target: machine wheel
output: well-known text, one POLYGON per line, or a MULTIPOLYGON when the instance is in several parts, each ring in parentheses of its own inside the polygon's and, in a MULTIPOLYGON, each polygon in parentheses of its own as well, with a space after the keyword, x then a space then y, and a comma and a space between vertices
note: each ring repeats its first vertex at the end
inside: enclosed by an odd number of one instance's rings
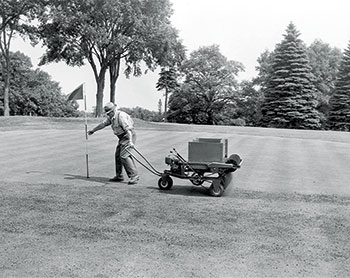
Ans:
POLYGON ((201 178, 198 174, 194 173, 191 178, 190 180, 193 185, 199 186, 203 184, 204 180, 202 179, 201 178))
POLYGON ((232 165, 236 166, 240 164, 242 159, 241 158, 238 154, 233 154, 231 155, 230 155, 228 159, 227 158, 226 163, 230 164, 234 164, 232 165))
POLYGON ((225 189, 223 185, 221 184, 220 180, 214 180, 210 187, 209 186, 209 191, 210 195, 214 197, 218 197, 222 196, 222 193, 223 195, 225 189))
POLYGON ((198 186, 202 185, 204 181, 202 180, 189 180, 191 181, 193 185, 198 186))
POLYGON ((158 181, 158 185, 161 190, 169 190, 173 185, 173 181, 171 177, 170 176, 166 176, 165 180, 164 178, 160 178, 158 181))

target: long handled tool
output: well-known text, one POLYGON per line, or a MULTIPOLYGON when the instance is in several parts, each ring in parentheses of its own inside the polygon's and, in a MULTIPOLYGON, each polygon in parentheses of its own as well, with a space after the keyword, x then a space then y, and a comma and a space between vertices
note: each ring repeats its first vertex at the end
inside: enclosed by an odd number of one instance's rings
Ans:
POLYGON ((134 147, 133 146, 134 151, 147 163, 144 163, 137 158, 129 149, 129 147, 127 147, 126 150, 133 158, 145 168, 155 175, 160 176, 162 176, 162 173, 155 169, 151 163, 134 147))

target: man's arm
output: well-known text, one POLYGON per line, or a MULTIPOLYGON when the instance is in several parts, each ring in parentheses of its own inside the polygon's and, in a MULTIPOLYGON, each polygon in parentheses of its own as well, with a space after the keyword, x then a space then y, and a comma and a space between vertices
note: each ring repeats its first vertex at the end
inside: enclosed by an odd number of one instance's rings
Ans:
POLYGON ((134 147, 134 144, 132 138, 133 140, 133 137, 132 132, 129 128, 126 132, 129 139, 129 145, 130 147, 134 147))
POLYGON ((106 125, 106 124, 107 123, 103 122, 99 124, 92 129, 88 131, 88 135, 92 135, 93 134, 97 131, 102 129, 107 126, 106 125))

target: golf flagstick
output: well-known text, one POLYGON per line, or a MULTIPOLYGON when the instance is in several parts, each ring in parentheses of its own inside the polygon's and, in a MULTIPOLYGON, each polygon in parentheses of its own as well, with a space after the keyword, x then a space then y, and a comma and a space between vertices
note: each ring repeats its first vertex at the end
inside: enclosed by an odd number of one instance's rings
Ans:
POLYGON ((86 98, 85 85, 85 81, 83 84, 83 93, 84 105, 85 123, 85 138, 86 138, 85 142, 85 146, 86 162, 86 177, 89 178, 89 167, 88 150, 88 134, 87 117, 87 105, 86 98))

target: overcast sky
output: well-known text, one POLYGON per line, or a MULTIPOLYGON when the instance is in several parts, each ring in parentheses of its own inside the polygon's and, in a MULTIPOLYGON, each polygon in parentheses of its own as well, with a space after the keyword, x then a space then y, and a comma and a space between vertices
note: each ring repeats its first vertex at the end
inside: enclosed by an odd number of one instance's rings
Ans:
MULTIPOLYGON (((342 50, 347 47, 350 40, 350 0, 344 0, 246 0, 170 0, 173 4, 174 13, 172 17, 173 26, 179 31, 179 36, 188 50, 187 54, 200 47, 215 44, 219 45, 221 51, 228 59, 241 62, 245 67, 245 72, 239 75, 240 79, 250 79, 256 75, 255 68, 257 64, 256 60, 265 49, 272 50, 282 39, 288 24, 292 21, 296 26, 297 30, 301 33, 300 38, 309 46, 315 39, 319 39, 333 47, 337 47, 342 50)), ((154 89, 158 78, 158 71, 137 78, 133 77, 129 79, 121 76, 117 82, 117 88, 116 101, 119 107, 134 107, 138 106, 152 110, 157 111, 159 98, 164 99, 162 93, 154 89)), ((41 69, 49 73, 55 81, 59 82, 62 89, 63 94, 67 94, 73 90, 85 81, 88 98, 88 107, 95 105, 96 86, 92 70, 89 65, 79 68, 68 67, 63 63, 42 66, 41 69)), ((36 67, 43 50, 39 47, 32 47, 18 39, 12 44, 12 51, 19 50, 32 58, 32 63, 36 67)), ((105 102, 108 102, 109 89, 108 76, 106 76, 105 102)))

